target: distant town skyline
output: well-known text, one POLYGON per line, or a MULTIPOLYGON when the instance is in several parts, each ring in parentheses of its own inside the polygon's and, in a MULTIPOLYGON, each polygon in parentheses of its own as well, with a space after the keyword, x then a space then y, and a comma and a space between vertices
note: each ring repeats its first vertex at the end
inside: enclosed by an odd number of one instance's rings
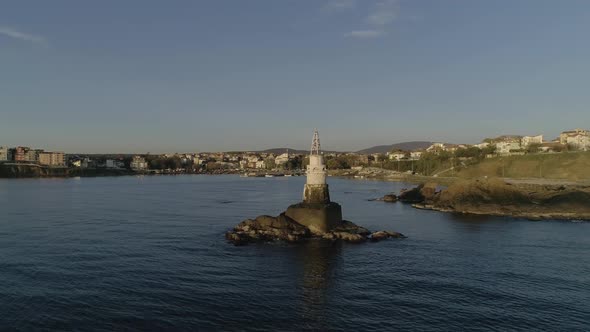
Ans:
POLYGON ((314 1, 284 0, 119 1, 107 0, 88 4, 73 0, 38 1, 6 0, 0 13, 0 146, 28 146, 72 153, 149 153, 211 151, 246 151, 285 147, 308 150, 314 127, 319 129, 324 150, 355 151, 374 146, 410 141, 426 141, 475 144, 486 138, 505 134, 542 135, 549 141, 565 130, 590 127, 590 95, 586 92, 590 82, 590 49, 586 35, 590 28, 590 1, 574 0, 563 2, 544 0, 499 1, 323 0, 314 1))

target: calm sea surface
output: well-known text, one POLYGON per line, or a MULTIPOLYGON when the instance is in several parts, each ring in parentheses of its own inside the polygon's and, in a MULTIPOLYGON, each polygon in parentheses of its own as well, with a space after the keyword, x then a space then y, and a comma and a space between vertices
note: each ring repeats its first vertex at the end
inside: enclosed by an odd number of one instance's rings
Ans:
POLYGON ((345 218, 373 230, 392 230, 404 233, 408 239, 362 244, 327 244, 317 240, 303 245, 270 244, 235 247, 224 242, 224 232, 244 219, 262 214, 277 214, 300 199, 305 178, 242 178, 235 176, 156 176, 100 178, 0 180, 0 330, 287 330, 410 330, 423 331, 446 330, 521 330, 590 331, 590 223, 555 221, 536 222, 503 218, 471 218, 414 209, 406 205, 366 201, 406 186, 398 183, 329 179, 332 199, 342 204, 345 218))

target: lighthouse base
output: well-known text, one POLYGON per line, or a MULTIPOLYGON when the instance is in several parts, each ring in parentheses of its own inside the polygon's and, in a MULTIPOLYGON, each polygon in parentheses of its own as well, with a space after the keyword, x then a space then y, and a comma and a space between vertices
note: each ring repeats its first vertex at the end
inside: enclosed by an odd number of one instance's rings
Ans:
POLYGON ((285 213, 286 216, 289 217, 298 223, 307 227, 314 234, 322 234, 326 233, 342 224, 342 213, 341 206, 335 202, 325 204, 317 203, 309 203, 303 202, 289 206, 285 213))
POLYGON ((326 204, 330 203, 329 189, 327 184, 305 184, 304 190, 303 201, 304 203, 315 204, 326 204))

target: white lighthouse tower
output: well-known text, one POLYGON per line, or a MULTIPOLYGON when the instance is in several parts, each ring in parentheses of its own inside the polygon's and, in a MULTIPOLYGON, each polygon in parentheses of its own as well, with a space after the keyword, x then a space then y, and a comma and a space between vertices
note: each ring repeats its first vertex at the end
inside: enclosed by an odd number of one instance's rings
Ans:
POLYGON ((285 211, 285 215, 289 217, 298 223, 309 228, 312 233, 317 234, 323 234, 343 224, 341 206, 337 203, 330 201, 329 189, 326 180, 327 172, 320 146, 318 131, 315 129, 306 174, 307 180, 304 189, 303 198, 303 202, 292 205, 285 211))
POLYGON ((306 184, 304 190, 303 201, 306 203, 330 203, 329 190, 326 181, 326 176, 327 174, 323 156, 321 150, 319 136, 317 129, 315 129, 309 159, 310 159, 306 174, 307 178, 306 184))

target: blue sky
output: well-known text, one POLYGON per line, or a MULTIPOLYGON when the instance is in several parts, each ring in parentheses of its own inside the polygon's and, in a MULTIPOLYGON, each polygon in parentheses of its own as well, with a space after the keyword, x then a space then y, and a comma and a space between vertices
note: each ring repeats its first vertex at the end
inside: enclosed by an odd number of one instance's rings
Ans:
POLYGON ((355 150, 374 145, 416 140, 476 143, 485 137, 506 134, 542 134, 551 139, 562 130, 590 126, 590 1, 582 0, 355 0, 196 0, 192 1, 108 0, 94 1, 60 0, 44 1, 4 0, 0 12, 0 145, 23 145, 73 152, 175 152, 260 149, 278 147, 308 148, 315 126, 319 129, 324 149, 355 150))

